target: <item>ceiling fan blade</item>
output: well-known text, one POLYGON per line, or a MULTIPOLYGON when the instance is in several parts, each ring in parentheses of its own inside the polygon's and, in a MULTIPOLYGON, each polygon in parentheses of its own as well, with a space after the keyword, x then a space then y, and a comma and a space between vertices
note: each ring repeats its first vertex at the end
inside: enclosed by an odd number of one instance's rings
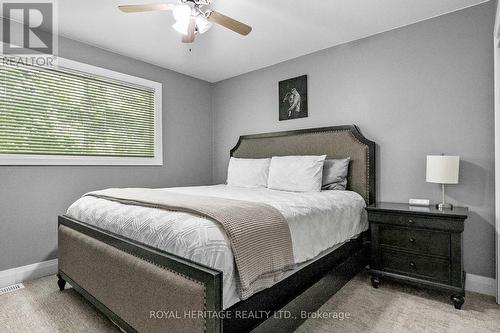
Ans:
POLYGON ((117 7, 123 12, 128 13, 140 12, 153 11, 164 11, 173 10, 176 6, 172 4, 143 4, 141 5, 121 5, 117 7))
POLYGON ((207 17, 209 20, 225 27, 233 31, 245 36, 249 34, 253 28, 243 23, 215 11, 210 11, 207 17))
POLYGON ((195 39, 195 27, 196 29, 195 17, 191 16, 190 18, 187 35, 183 35, 182 40, 183 43, 193 43, 195 39))

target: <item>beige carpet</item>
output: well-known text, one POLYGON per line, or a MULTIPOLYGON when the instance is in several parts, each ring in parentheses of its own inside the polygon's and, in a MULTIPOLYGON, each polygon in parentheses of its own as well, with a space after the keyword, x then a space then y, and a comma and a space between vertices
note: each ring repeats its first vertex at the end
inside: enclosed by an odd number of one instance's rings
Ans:
POLYGON ((339 333, 344 332, 354 333, 361 332, 395 332, 399 333, 414 332, 430 333, 439 332, 465 332, 469 333, 482 332, 500 332, 500 306, 496 304, 494 298, 480 294, 467 292, 465 302, 461 310, 456 310, 449 300, 449 295, 442 293, 422 290, 384 281, 378 289, 372 288, 369 277, 363 274, 359 274, 338 292, 318 310, 326 312, 349 312, 352 316, 347 320, 326 319, 306 321, 297 331, 301 333, 312 332, 324 333, 331 332, 339 333))
MULTIPOLYGON (((318 311, 328 319, 308 319, 297 331, 302 333, 319 332, 317 333, 363 332, 500 332, 500 306, 495 304, 494 298, 468 292, 462 311, 455 310, 448 300, 448 295, 436 292, 429 292, 402 286, 398 284, 385 283, 378 289, 372 288, 366 275, 360 274, 352 280, 333 297, 318 311), (350 317, 343 320, 337 318, 348 313, 350 317)), ((25 283, 25 289, 0 296, 0 332, 35 332, 39 333, 52 332, 119 332, 110 322, 71 288, 59 293, 54 275, 25 283)))

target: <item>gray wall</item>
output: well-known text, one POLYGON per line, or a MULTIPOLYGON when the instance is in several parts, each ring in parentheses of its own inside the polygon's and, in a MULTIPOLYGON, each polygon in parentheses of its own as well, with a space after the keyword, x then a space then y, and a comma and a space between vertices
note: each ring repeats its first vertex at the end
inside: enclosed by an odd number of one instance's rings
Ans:
POLYGON ((364 135, 378 143, 377 196, 380 201, 407 202, 409 198, 428 198, 435 202, 439 200, 439 185, 425 183, 425 155, 433 153, 459 154, 462 158, 460 184, 449 188, 448 193, 451 203, 469 206, 471 212, 464 235, 465 257, 465 268, 470 273, 491 277, 495 275, 494 234, 494 192, 493 49, 492 36, 495 8, 491 2, 312 54, 218 83, 213 86, 212 107, 214 114, 214 182, 225 181, 229 150, 236 144, 238 135, 281 130, 357 123, 364 135), (277 87, 278 81, 303 74, 308 74, 309 106, 309 118, 279 122, 277 87))
POLYGON ((59 55, 66 58, 153 80, 163 84, 163 133, 164 165, 160 167, 62 166, 0 166, 0 271, 57 257, 57 215, 65 212, 68 206, 80 196, 87 191, 109 187, 161 187, 197 184, 210 184, 212 179, 211 160, 211 112, 210 108, 211 88, 209 83, 182 75, 177 73, 112 53, 81 43, 61 38, 59 44, 59 55))

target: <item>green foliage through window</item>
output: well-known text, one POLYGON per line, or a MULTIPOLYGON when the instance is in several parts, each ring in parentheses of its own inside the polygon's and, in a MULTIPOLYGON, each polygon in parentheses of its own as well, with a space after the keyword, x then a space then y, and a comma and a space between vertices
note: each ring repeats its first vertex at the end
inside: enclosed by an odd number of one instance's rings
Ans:
POLYGON ((15 66, 0 62, 0 154, 20 154, 88 156, 135 157, 154 157, 154 149, 155 135, 154 130, 155 108, 154 89, 138 86, 93 75, 78 72, 21 65, 15 66))

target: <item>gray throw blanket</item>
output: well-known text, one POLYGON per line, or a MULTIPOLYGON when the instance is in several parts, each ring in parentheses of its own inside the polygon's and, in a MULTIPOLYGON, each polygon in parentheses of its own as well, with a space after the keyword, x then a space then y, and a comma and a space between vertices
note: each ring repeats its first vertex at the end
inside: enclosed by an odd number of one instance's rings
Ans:
POLYGON ((85 194, 126 204, 158 208, 173 211, 185 212, 215 220, 222 226, 230 241, 237 270, 238 293, 241 298, 246 299, 255 293, 271 286, 282 278, 284 271, 294 268, 293 252, 289 227, 285 219, 277 209, 267 204, 213 197, 189 195, 158 189, 127 188, 129 189, 109 189, 85 194))

